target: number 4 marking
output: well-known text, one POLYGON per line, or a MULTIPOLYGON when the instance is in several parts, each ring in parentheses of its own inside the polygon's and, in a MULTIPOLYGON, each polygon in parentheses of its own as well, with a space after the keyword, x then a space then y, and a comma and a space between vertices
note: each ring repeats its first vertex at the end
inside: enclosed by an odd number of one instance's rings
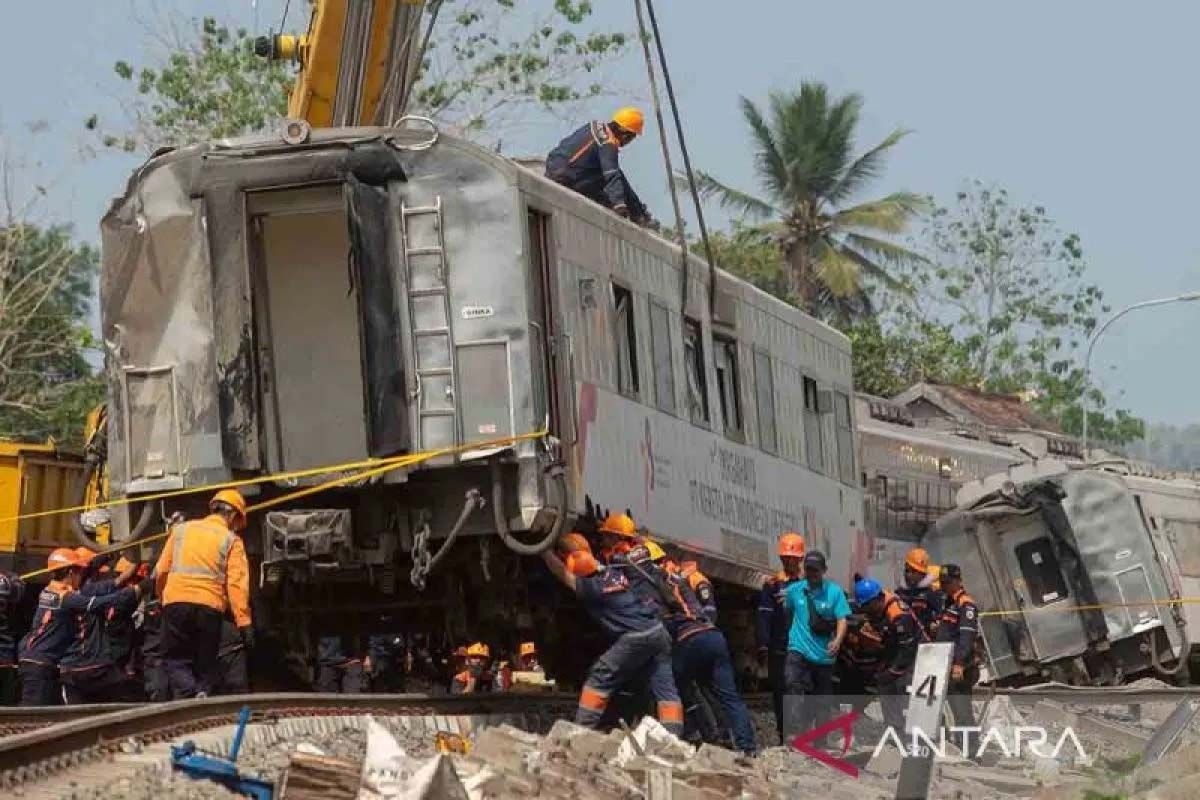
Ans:
POLYGON ((918 698, 926 698, 927 705, 931 705, 936 701, 937 681, 936 675, 927 675, 917 688, 915 695, 918 698))

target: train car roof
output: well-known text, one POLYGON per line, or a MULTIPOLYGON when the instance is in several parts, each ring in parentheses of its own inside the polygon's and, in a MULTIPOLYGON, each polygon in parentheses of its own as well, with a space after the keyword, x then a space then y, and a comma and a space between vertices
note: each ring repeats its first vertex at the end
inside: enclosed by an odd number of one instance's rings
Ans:
MULTIPOLYGON (((131 195, 144 176, 162 167, 198 159, 215 157, 248 158, 276 153, 294 153, 298 150, 385 144, 399 152, 418 153, 435 145, 448 145, 483 161, 509 176, 518 187, 551 198, 555 205, 611 229, 623 226, 622 236, 674 264, 681 262, 682 252, 680 246, 615 215, 586 198, 547 179, 528 167, 467 140, 439 131, 433 143, 428 130, 387 127, 314 128, 304 142, 296 144, 287 143, 279 133, 266 132, 159 150, 132 173, 123 195, 113 199, 106 217, 131 195)), ((739 299, 767 313, 802 327, 811 334, 846 353, 850 351, 850 340, 839 331, 740 278, 718 267, 719 290, 728 293, 735 288, 739 299)), ((689 265, 700 274, 707 274, 709 264, 689 249, 689 265)))

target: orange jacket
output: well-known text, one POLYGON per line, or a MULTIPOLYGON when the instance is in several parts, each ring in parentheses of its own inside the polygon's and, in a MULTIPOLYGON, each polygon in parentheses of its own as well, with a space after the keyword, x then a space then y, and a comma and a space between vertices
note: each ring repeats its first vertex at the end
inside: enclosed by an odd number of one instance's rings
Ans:
POLYGON ((241 628, 251 624, 249 600, 249 569, 244 545, 240 537, 229 529, 220 516, 211 515, 202 520, 190 521, 174 528, 168 537, 156 567, 156 593, 164 606, 174 603, 192 603, 211 607, 223 613, 231 608, 236 626, 241 628))

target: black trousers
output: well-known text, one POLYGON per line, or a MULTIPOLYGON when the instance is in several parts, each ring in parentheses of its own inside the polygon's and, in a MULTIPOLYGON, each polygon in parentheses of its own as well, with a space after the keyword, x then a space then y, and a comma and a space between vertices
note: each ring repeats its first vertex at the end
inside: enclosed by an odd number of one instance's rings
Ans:
POLYGON ((140 693, 135 682, 115 665, 110 664, 105 666, 90 669, 64 670, 61 675, 64 699, 68 705, 91 703, 120 702, 133 702, 140 699, 140 693))
POLYGON ((16 706, 20 698, 20 678, 17 664, 0 664, 0 706, 16 706))
POLYGON ((352 661, 337 665, 320 665, 317 681, 317 691, 325 693, 336 693, 355 694, 364 693, 364 671, 361 661, 352 661))
POLYGON ((785 689, 784 702, 785 736, 789 739, 819 726, 828 720, 833 690, 833 664, 822 664, 810 661, 798 653, 789 651, 785 664, 785 689))
POLYGON ((62 705, 62 695, 57 666, 25 661, 21 661, 19 667, 21 682, 21 706, 55 706, 62 705))
POLYGON ((165 666, 161 658, 157 657, 145 658, 143 672, 143 687, 146 698, 152 702, 164 702, 170 700, 170 689, 165 666))
POLYGON ((783 699, 785 692, 785 664, 787 655, 786 651, 772 651, 768 655, 768 680, 773 701, 773 707, 779 741, 781 745, 785 744, 784 733, 784 718, 783 699))
POLYGON ((200 693, 211 695, 219 681, 218 660, 223 614, 211 607, 190 603, 174 603, 163 606, 163 628, 166 671, 172 699, 191 698, 200 693))

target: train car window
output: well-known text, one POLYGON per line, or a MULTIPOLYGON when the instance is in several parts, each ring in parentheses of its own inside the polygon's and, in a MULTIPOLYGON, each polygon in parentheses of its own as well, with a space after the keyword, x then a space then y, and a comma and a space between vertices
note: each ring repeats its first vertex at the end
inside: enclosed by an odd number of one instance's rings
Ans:
POLYGON ((684 344, 689 413, 692 423, 707 423, 709 419, 709 408, 707 394, 706 374, 702 342, 700 322, 684 317, 684 344))
POLYGON ((1052 549, 1050 540, 1046 537, 1041 537, 1016 546, 1015 553, 1030 596, 1035 606, 1040 607, 1066 600, 1069 594, 1059 563, 1052 549))
POLYGON ((636 332, 633 295, 631 291, 614 283, 612 287, 615 313, 616 355, 617 361, 617 390, 623 394, 637 395, 639 390, 636 332))
POLYGON ((818 387, 816 380, 808 377, 803 377, 802 382, 804 405, 804 428, 807 464, 809 468, 819 472, 823 472, 824 458, 820 415, 819 410, 818 387))
POLYGON ((737 345, 736 341, 724 337, 714 336, 714 356, 718 391, 724 431, 728 435, 734 436, 740 439, 743 431, 742 411, 740 403, 740 387, 737 345))
POLYGON ((834 408, 836 425, 840 480, 848 485, 853 485, 855 477, 855 450, 850 401, 849 395, 842 392, 834 392, 834 408))
POLYGON ((768 353, 761 351, 754 351, 756 405, 758 421, 759 444, 762 449, 770 453, 777 453, 778 447, 775 412, 774 383, 771 360, 768 353))
POLYGON ((650 300, 650 327, 656 400, 657 406, 662 410, 672 414, 676 413, 675 388, 673 366, 673 357, 670 333, 670 311, 652 300, 650 300))

